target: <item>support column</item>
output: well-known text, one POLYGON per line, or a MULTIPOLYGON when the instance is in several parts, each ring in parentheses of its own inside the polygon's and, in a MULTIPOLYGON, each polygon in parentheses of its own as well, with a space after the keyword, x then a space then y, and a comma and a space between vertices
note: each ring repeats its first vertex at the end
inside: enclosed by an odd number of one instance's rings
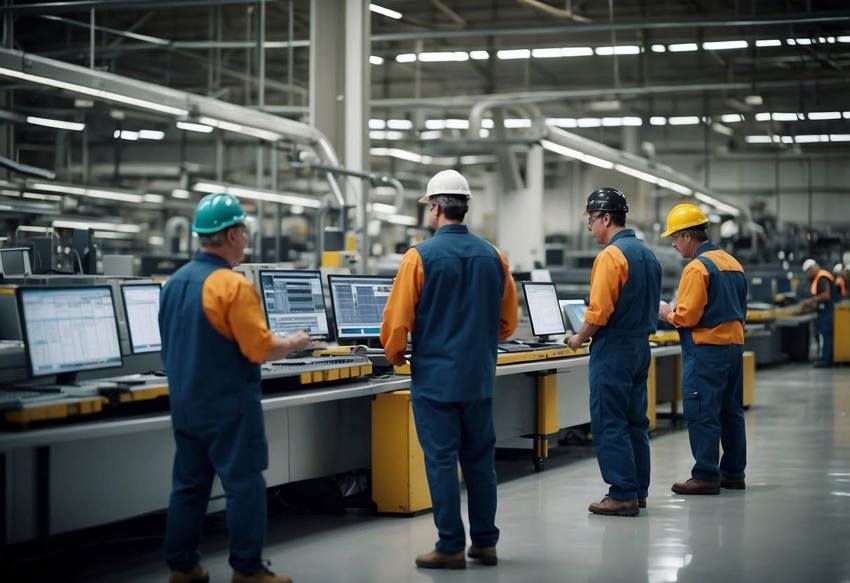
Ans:
POLYGON ((527 154, 526 161, 525 186, 515 190, 503 190, 499 207, 499 247, 504 250, 513 269, 523 271, 533 269, 535 260, 544 263, 544 236, 542 228, 543 223, 544 155, 542 146, 531 145, 527 154), (525 225, 539 225, 529 230, 525 225))

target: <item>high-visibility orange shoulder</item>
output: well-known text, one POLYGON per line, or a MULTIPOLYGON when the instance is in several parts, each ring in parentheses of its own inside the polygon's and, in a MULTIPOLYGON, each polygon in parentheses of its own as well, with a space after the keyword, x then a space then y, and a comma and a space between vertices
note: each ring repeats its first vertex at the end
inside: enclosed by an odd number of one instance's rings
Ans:
POLYGON ((621 291, 628 280, 628 261, 620 249, 613 245, 607 245, 598 255, 594 261, 591 273, 591 284, 589 305, 585 313, 585 322, 595 326, 605 326, 613 313, 620 296, 621 291))

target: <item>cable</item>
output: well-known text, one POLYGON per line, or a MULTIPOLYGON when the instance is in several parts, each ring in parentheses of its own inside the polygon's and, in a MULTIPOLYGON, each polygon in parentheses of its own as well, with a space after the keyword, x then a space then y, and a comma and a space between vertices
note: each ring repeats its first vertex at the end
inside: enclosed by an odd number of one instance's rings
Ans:
POLYGON ((84 274, 83 266, 82 264, 80 255, 78 251, 72 247, 68 249, 76 256, 79 268, 79 272, 80 274, 84 274))

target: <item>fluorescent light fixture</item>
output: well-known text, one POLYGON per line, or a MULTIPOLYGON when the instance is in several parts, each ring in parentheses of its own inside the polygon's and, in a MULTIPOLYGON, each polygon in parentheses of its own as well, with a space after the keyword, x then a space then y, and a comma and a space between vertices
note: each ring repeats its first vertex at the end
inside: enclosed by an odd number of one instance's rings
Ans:
POLYGON ((66 82, 46 77, 40 76, 0 67, 0 75, 11 77, 28 81, 94 97, 108 101, 112 101, 145 109, 170 114, 176 116, 184 116, 189 114, 187 110, 137 98, 73 83, 66 82))
POLYGON ((705 50, 725 50, 746 48, 749 46, 747 40, 733 40, 731 41, 717 41, 703 42, 701 47, 705 50))
POLYGON ((154 246, 162 246, 164 243, 164 238, 161 236, 157 235, 153 235, 148 238, 148 244, 154 246))
POLYGON ((744 121, 744 116, 740 114, 722 114, 721 117, 721 121, 725 123, 736 123, 744 121))
POLYGON ((398 148, 370 148, 370 155, 375 156, 387 156, 415 163, 424 164, 431 164, 433 160, 430 156, 418 154, 410 151, 398 148))
POLYGON ((763 98, 759 95, 753 94, 745 97, 745 104, 752 106, 759 106, 763 105, 763 98))
POLYGON ((587 47, 561 47, 559 48, 548 48, 532 49, 532 56, 535 58, 554 58, 571 57, 590 56, 594 54, 593 48, 587 47))
POLYGON ((415 53, 404 53, 396 56, 395 58, 396 62, 401 63, 405 63, 416 62, 417 58, 415 53))
POLYGON ((771 143, 771 139, 770 136, 762 135, 750 135, 745 138, 746 143, 755 144, 771 143))
MULTIPOLYGON (((481 120, 481 124, 482 128, 491 129, 493 129, 495 126, 494 120, 490 118, 485 118, 481 120)), ((850 111, 846 113, 850 114, 850 111)))
POLYGON ((134 224, 119 224, 115 223, 90 221, 57 219, 50 224, 55 228, 88 229, 94 229, 104 231, 109 231, 125 233, 137 233, 141 232, 141 226, 134 224))
POLYGON ((787 41, 789 45, 809 45, 813 44, 811 39, 807 38, 797 38, 795 39, 788 39, 788 41, 787 41))
POLYGON ((251 127, 226 121, 208 117, 200 117, 198 121, 202 124, 212 126, 222 130, 250 136, 273 142, 281 139, 282 135, 278 133, 258 128, 251 127))
POLYGON ((621 45, 617 46, 609 46, 597 47, 594 52, 598 55, 606 56, 611 55, 632 55, 640 53, 640 47, 633 45, 621 45))
POLYGON ((384 60, 382 57, 375 55, 370 55, 369 60, 370 64, 375 65, 379 65, 383 64, 384 60))
POLYGON ((627 126, 631 126, 635 127, 642 126, 643 122, 641 118, 634 116, 626 116, 622 118, 622 125, 627 126))
POLYGON ((160 140, 164 139, 165 135, 164 131, 154 130, 139 130, 138 135, 139 139, 154 140, 160 140))
POLYGON ((369 132, 370 139, 379 139, 398 140, 403 139, 404 135, 402 132, 398 131, 373 130, 369 132))
POLYGON ((690 196, 693 193, 692 189, 671 181, 665 179, 659 178, 657 183, 659 187, 663 188, 667 188, 684 195, 690 196))
POLYGON ((824 120, 841 119, 842 115, 841 112, 835 111, 831 112, 810 112, 807 117, 811 120, 824 120))
POLYGON ((799 113, 776 112, 771 114, 771 118, 775 121, 795 121, 800 120, 805 118, 804 114, 799 113))
POLYGON ((661 116, 653 116, 651 117, 650 118, 650 124, 654 126, 663 126, 667 124, 667 120, 665 117, 661 116))
POLYGON ((697 116, 676 116, 668 118, 668 123, 671 125, 695 125, 700 123, 700 118, 697 116))
POLYGON ((734 216, 739 216, 740 212, 738 209, 701 192, 694 193, 694 195, 697 199, 713 206, 717 209, 728 213, 734 216))
POLYGON ((419 135, 420 139, 425 140, 432 140, 441 138, 442 134, 441 130, 428 130, 426 131, 422 131, 419 135))
POLYGON ((460 62, 467 61, 469 57, 468 53, 464 51, 446 51, 442 52, 423 52, 418 54, 418 60, 421 62, 460 62))
POLYGON ((563 48, 539 48, 532 50, 532 57, 537 58, 558 58, 563 57, 563 48))
POLYGON ((782 44, 781 40, 777 39, 764 39, 755 41, 756 47, 762 48, 769 47, 774 47, 781 46, 782 44))
POLYGON ((582 160, 584 158, 585 154, 581 152, 561 145, 547 140, 541 140, 541 144, 543 148, 557 154, 578 160, 582 160))
POLYGON ((757 121, 769 121, 771 118, 771 114, 766 112, 759 112, 761 113, 757 113, 755 117, 757 121))
POLYGON ((816 134, 808 135, 800 135, 794 136, 794 141, 797 143, 816 143, 821 141, 821 136, 816 134))
POLYGON ((202 133, 211 133, 214 128, 208 125, 206 125, 184 121, 176 121, 176 127, 180 129, 188 131, 192 131, 202 133))
POLYGON ((850 119, 850 111, 844 111, 842 114, 843 118, 846 119, 850 119))
POLYGON ((528 119, 520 118, 508 118, 504 120, 504 127, 509 129, 524 128, 530 128, 532 125, 532 120, 528 119))
POLYGON ((576 121, 579 128, 586 128, 599 127, 602 125, 602 121, 598 118, 580 118, 576 121))
POLYGON ((192 190, 200 192, 209 193, 225 192, 239 198, 243 198, 290 205, 298 205, 313 208, 320 208, 323 204, 318 199, 264 190, 203 181, 199 181, 192 186, 192 190))
POLYGON ((614 165, 612 162, 590 155, 585 154, 582 161, 595 166, 605 169, 613 169, 614 165))
POLYGON ((469 129, 469 121, 466 119, 445 119, 445 129, 469 129))
POLYGON ((573 57, 588 56, 593 55, 593 50, 589 47, 562 47, 562 57, 573 57))
POLYGON ((413 123, 411 120, 403 119, 391 119, 386 122, 386 127, 390 129, 397 130, 409 130, 413 129, 413 123))
POLYGON ((385 128, 386 124, 385 120, 379 119, 370 119, 368 122, 368 128, 371 130, 380 130, 385 128))
POLYGON ((134 235, 126 233, 110 231, 102 231, 96 230, 92 232, 95 239, 129 240, 135 239, 134 235))
POLYGON ((840 36, 835 40, 840 43, 850 43, 850 36, 840 36))
POLYGON ((657 184, 659 179, 654 175, 620 164, 615 164, 614 169, 620 172, 634 177, 652 184, 657 184))
POLYGON ((81 131, 85 129, 85 123, 68 122, 62 120, 58 120, 33 116, 26 116, 26 122, 35 125, 73 131, 81 131))
POLYGON ((371 11, 386 17, 398 20, 402 18, 403 15, 399 12, 374 4, 370 3, 369 6, 370 11, 371 11))
POLYGON ((665 45, 661 44, 653 44, 651 47, 652 52, 657 53, 662 53, 666 52, 667 49, 665 45))
POLYGON ((698 45, 695 43, 679 43, 677 44, 672 44, 668 45, 668 50, 671 52, 690 52, 698 50, 698 45))
POLYGON ((54 183, 30 183, 28 187, 36 190, 50 192, 110 200, 138 203, 143 202, 143 197, 139 194, 81 187, 54 183))
POLYGON ((425 121, 425 128, 429 130, 440 130, 446 128, 446 121, 442 119, 429 119, 425 121))
POLYGON ((469 56, 474 60, 485 60, 489 59, 489 52, 485 50, 474 50, 469 52, 469 56))
POLYGON ((791 136, 781 136, 781 142, 785 144, 789 144, 793 143, 793 137, 791 136))
POLYGON ((164 196, 157 194, 149 193, 143 194, 143 202, 156 204, 160 204, 164 202, 164 196))
POLYGON ((623 120, 619 117, 605 117, 601 119, 601 125, 605 127, 619 127, 623 125, 623 120))
POLYGON ((178 199, 190 199, 190 192, 185 189, 174 189, 171 193, 172 197, 178 199))
POLYGON ((37 200, 43 200, 53 202, 61 202, 62 197, 57 195, 45 194, 29 192, 22 192, 22 198, 37 200))
POLYGON ((577 120, 574 118, 546 118, 546 126, 552 126, 566 128, 577 128, 577 120))
POLYGON ((138 132, 125 130, 115 130, 113 133, 113 138, 117 139, 121 139, 129 141, 136 141, 140 138, 138 132))
POLYGON ((481 128, 479 131, 479 138, 488 138, 490 134, 490 130, 489 130, 485 128, 481 128))
POLYGON ((509 49, 505 50, 497 50, 497 58, 501 60, 524 59, 528 59, 531 55, 531 51, 528 49, 509 49))
POLYGON ((829 138, 831 142, 845 142, 850 141, 850 134, 830 134, 829 138))
POLYGON ((385 213, 390 214, 395 214, 397 211, 396 206, 383 203, 371 203, 371 209, 375 212, 385 213))

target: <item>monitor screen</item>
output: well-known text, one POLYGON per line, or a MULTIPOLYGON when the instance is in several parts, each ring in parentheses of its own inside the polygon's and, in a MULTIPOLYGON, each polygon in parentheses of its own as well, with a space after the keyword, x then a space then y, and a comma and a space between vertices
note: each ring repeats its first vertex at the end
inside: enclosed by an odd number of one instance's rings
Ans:
POLYGON ((384 308, 392 288, 394 278, 390 276, 357 276, 329 275, 328 280, 331 293, 331 299, 338 339, 371 338, 379 338, 384 308))
POLYGON ((121 290, 131 349, 133 354, 155 352, 161 350, 161 339, 158 319, 161 287, 159 284, 126 284, 121 286, 121 290))
POLYGON ((578 333, 584 322, 584 318, 586 307, 584 300, 580 299, 571 299, 569 300, 560 300, 560 306, 562 311, 574 333, 578 333))
POLYGON ((259 271, 261 294, 268 324, 273 334, 283 336, 302 329, 314 339, 327 339, 329 335, 320 271, 268 270, 259 271))
POLYGON ((69 288, 18 288, 21 316, 31 376, 53 375, 122 366, 122 362, 115 309, 110 287, 103 286, 69 288))
POLYGON ((533 335, 540 336, 562 334, 566 332, 557 296, 556 284, 549 282, 527 282, 522 283, 528 313, 533 335))
POLYGON ((31 275, 31 270, 29 258, 29 248, 7 248, 5 249, 0 249, 0 263, 2 263, 2 272, 6 275, 31 275))

